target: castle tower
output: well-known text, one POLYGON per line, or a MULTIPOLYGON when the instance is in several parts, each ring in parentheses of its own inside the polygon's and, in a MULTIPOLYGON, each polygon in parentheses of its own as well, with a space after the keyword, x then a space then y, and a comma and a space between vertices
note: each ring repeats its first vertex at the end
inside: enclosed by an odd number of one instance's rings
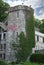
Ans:
MULTIPOLYGON (((34 14, 34 10, 30 7, 32 6, 29 7, 24 5, 17 5, 19 6, 12 7, 9 9, 8 22, 8 30, 7 43, 8 41, 7 46, 7 57, 6 55, 7 59, 5 60, 14 61, 12 60, 16 61, 14 60, 15 56, 14 58, 13 53, 14 52, 11 48, 11 43, 14 39, 15 43, 17 43, 16 40, 17 37, 20 33, 21 32, 23 31, 26 35, 27 34, 26 30, 26 25, 27 21, 25 20, 30 19, 30 17, 34 14)), ((27 35, 27 36, 28 36, 29 35, 27 35)))

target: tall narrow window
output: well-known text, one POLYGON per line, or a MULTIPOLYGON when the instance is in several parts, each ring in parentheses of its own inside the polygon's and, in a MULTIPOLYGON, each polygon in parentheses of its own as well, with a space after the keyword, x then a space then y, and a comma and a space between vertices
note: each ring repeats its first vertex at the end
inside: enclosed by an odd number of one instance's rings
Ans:
POLYGON ((18 36, 18 31, 17 33, 17 38, 18 36))
POLYGON ((1 28, 0 26, 0 33, 2 29, 1 28))
POLYGON ((37 36, 37 41, 39 41, 39 36, 37 36))
POLYGON ((17 11, 17 17, 19 17, 19 11, 17 11))
POLYGON ((6 44, 4 44, 4 49, 6 49, 6 44))
POLYGON ((4 32, 3 38, 6 39, 6 34, 4 32))
POLYGON ((44 37, 43 39, 43 44, 44 42, 44 37))
POLYGON ((0 45, 0 51, 1 49, 1 43, 0 45))
POLYGON ((3 47, 1 43, 1 48, 0 49, 3 50, 3 47))
POLYGON ((4 55, 4 61, 5 59, 5 53, 4 55))
POLYGON ((0 35, 0 41, 1 39, 1 33, 0 35))
POLYGON ((2 58, 2 54, 0 54, 0 60, 2 58))

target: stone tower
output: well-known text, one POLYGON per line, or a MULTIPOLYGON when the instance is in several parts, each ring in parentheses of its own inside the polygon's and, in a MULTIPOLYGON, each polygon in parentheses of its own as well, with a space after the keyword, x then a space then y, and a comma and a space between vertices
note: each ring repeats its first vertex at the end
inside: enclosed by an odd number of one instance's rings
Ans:
POLYGON ((29 7, 24 5, 18 5, 18 6, 12 7, 9 9, 9 15, 8 15, 8 30, 7 30, 8 32, 7 33, 8 35, 7 35, 7 52, 6 52, 6 57, 8 57, 6 58, 7 61, 15 61, 16 58, 14 57, 14 51, 12 49, 11 45, 12 43, 10 42, 15 41, 15 43, 19 44, 16 41, 17 36, 20 34, 21 31, 23 31, 26 34, 26 20, 28 18, 29 19, 30 15, 32 16, 34 12, 34 10, 31 8, 31 6, 29 7), (31 14, 30 13, 31 12, 31 14), (32 14, 32 15, 31 14, 32 14))

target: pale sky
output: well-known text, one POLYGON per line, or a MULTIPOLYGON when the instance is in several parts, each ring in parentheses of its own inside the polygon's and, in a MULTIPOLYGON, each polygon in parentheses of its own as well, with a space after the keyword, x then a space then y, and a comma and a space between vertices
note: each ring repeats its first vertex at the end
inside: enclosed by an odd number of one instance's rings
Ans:
POLYGON ((34 16, 39 19, 43 19, 44 17, 44 0, 3 0, 8 3, 10 3, 8 4, 12 7, 18 5, 20 5, 24 2, 23 6, 24 5, 30 6, 31 5, 34 10, 34 16))

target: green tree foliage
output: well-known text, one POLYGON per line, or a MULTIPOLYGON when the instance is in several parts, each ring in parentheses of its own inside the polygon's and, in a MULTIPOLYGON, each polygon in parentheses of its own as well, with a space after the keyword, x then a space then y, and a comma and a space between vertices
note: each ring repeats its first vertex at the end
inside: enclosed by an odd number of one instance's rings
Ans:
POLYGON ((39 29, 40 32, 43 33, 44 33, 44 19, 40 20, 38 19, 34 19, 34 26, 39 29))
POLYGON ((1 0, 0 1, 0 20, 1 22, 7 17, 8 13, 4 13, 8 10, 9 6, 9 5, 1 0))
POLYGON ((44 19, 41 20, 42 22, 40 26, 40 32, 43 33, 44 33, 44 19))
POLYGON ((27 36, 27 41, 29 42, 27 44, 28 44, 28 47, 27 48, 28 48, 29 55, 31 54, 32 50, 33 47, 35 47, 34 16, 33 16, 33 13, 30 11, 30 13, 28 13, 27 17, 26 17, 26 36, 27 36), (29 14, 30 14, 30 15, 29 14), (28 15, 29 15, 29 16, 28 15))
POLYGON ((21 32, 19 36, 19 47, 17 51, 16 58, 17 56, 17 62, 23 62, 27 60, 28 54, 27 41, 27 40, 23 32, 21 32))
POLYGON ((0 65, 8 65, 6 62, 2 61, 0 61, 0 65))
POLYGON ((40 28, 41 22, 39 19, 34 19, 34 25, 36 28, 40 28))
POLYGON ((35 53, 37 54, 32 54, 30 58, 31 63, 32 62, 39 63, 44 63, 44 54, 42 54, 38 53, 40 54, 35 53))

